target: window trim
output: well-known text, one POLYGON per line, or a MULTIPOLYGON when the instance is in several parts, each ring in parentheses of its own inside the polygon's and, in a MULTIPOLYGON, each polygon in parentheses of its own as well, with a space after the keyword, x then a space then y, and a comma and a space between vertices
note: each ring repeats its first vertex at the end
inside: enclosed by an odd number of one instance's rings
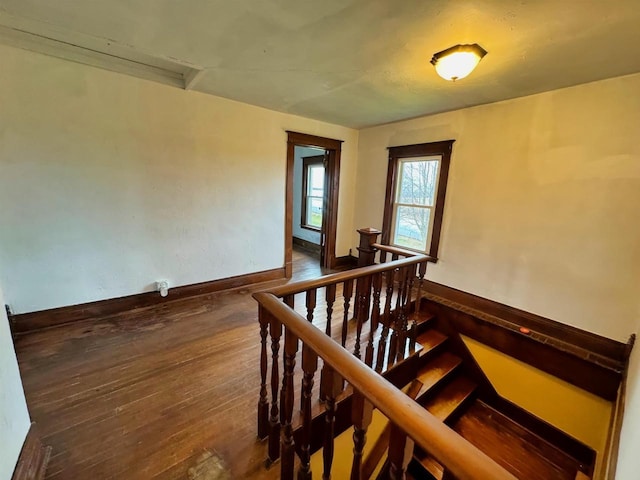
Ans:
MULTIPOLYGON (((308 194, 308 177, 309 167, 320 164, 323 165, 325 156, 323 155, 317 155, 315 156, 303 157, 302 184, 301 211, 301 218, 300 227, 311 231, 320 232, 322 231, 322 227, 317 227, 307 224, 307 219, 306 215, 307 209, 307 200, 310 196, 308 194)), ((323 205, 324 207, 324 190, 323 192, 323 205)), ((323 208, 323 217, 325 213, 323 208)), ((325 176, 326 174, 326 166, 325 168, 325 176)), ((314 196, 313 198, 319 198, 314 196)))
POLYGON ((437 156, 441 157, 433 216, 430 242, 428 242, 426 252, 420 252, 429 255, 434 263, 438 261, 438 253, 443 216, 452 147, 455 140, 443 141, 392 147, 388 147, 389 156, 383 226, 382 244, 391 245, 391 235, 395 213, 394 204, 396 203, 399 168, 402 159, 420 157, 437 156))

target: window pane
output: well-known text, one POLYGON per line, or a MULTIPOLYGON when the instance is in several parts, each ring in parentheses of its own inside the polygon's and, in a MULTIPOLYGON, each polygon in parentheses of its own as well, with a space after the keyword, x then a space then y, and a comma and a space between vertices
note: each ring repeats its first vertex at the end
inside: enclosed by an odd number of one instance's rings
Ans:
POLYGON ((307 225, 319 228, 323 227, 322 226, 322 213, 323 199, 321 198, 309 197, 307 203, 307 225))
POLYGON ((426 251, 426 247, 430 221, 430 216, 431 210, 426 208, 399 206, 396 213, 393 243, 398 246, 410 248, 422 251, 426 251))
POLYGON ((308 184, 309 188, 308 195, 323 197, 324 181, 324 167, 320 165, 309 167, 308 184))
POLYGON ((429 206, 433 206, 437 184, 439 160, 424 160, 422 161, 402 161, 400 165, 400 170, 401 174, 399 188, 400 190, 398 198, 399 203, 415 204, 429 206))

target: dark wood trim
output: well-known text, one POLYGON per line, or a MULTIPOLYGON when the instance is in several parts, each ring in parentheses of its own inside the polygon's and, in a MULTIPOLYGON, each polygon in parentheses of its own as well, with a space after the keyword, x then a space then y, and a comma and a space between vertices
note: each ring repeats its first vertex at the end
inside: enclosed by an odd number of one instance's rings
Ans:
POLYGON ((302 157, 303 164, 302 165, 302 185, 300 226, 306 229, 320 232, 323 230, 319 227, 316 227, 306 224, 307 218, 306 216, 307 208, 308 173, 308 166, 313 165, 323 164, 325 155, 318 155, 316 156, 302 157))
POLYGON ((424 287, 426 292, 467 307, 504 320, 519 327, 525 327, 534 332, 555 338, 616 362, 618 366, 625 366, 629 356, 628 344, 620 342, 565 324, 488 299, 431 281, 425 280, 424 287))
POLYGON ((602 354, 602 352, 616 352, 620 348, 624 349, 624 344, 571 327, 479 297, 477 302, 465 302, 468 294, 431 282, 425 282, 423 307, 437 315, 439 320, 447 322, 460 333, 594 394, 611 401, 615 400, 626 362, 602 354), (526 334, 521 331, 522 327, 529 330, 526 334))
POLYGON ((257 272, 200 283, 170 288, 168 297, 161 297, 158 292, 149 292, 121 297, 27 313, 12 315, 10 319, 12 330, 16 335, 55 326, 118 313, 129 310, 148 307, 159 304, 194 296, 209 294, 220 291, 285 278, 284 267, 257 272))
POLYGON ((398 160, 402 158, 408 158, 432 155, 441 155, 441 160, 437 193, 435 202, 433 226, 430 245, 425 253, 431 257, 433 263, 437 262, 448 179, 451 157, 452 147, 455 140, 442 141, 402 146, 389 147, 389 157, 383 218, 383 227, 382 244, 391 245, 391 236, 393 216, 393 206, 398 175, 398 160))
POLYGON ((345 255, 347 256, 336 257, 335 268, 356 268, 358 261, 358 257, 350 255, 345 255))
POLYGON ((28 432, 24 443, 15 469, 11 480, 40 480, 44 478, 51 453, 51 446, 43 446, 35 424, 36 423, 32 423, 28 432))
POLYGON ((321 249, 320 245, 314 243, 297 237, 293 237, 293 244, 296 246, 301 248, 306 251, 318 256, 320 255, 320 249, 321 249))
POLYGON ((323 218, 324 231, 322 235, 324 236, 322 262, 322 268, 335 268, 336 256, 336 240, 341 149, 343 141, 291 131, 287 131, 288 136, 287 146, 285 206, 285 274, 288 279, 292 276, 293 229, 293 176, 295 157, 295 146, 301 146, 323 148, 328 152, 328 160, 325 172, 328 187, 325 195, 328 200, 323 218))

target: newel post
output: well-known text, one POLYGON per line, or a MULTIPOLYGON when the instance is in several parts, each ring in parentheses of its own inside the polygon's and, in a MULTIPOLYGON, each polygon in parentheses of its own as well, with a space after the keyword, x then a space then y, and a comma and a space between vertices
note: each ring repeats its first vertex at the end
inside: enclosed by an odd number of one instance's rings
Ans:
POLYGON ((362 267, 375 264, 375 255, 377 251, 373 244, 377 243, 377 238, 382 232, 374 228, 369 227, 356 230, 360 235, 360 243, 358 249, 359 253, 358 262, 358 267, 362 267))
MULTIPOLYGON (((359 253, 358 262, 358 267, 363 267, 375 264, 375 256, 378 250, 373 245, 377 242, 377 238, 382 232, 373 228, 369 227, 357 230, 360 235, 360 243, 358 249, 359 253)), ((370 309, 371 289, 372 285, 370 277, 362 277, 357 279, 354 314, 354 318, 360 322, 364 323, 368 320, 370 309)))

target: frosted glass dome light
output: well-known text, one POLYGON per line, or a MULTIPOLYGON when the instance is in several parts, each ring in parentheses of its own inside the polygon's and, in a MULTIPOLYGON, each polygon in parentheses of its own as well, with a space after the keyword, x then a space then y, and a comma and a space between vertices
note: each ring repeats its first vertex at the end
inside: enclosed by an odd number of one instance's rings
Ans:
POLYGON ((477 44, 467 44, 465 45, 456 45, 433 55, 431 62, 440 76, 446 80, 455 81, 467 77, 476 67, 480 61, 488 52, 477 44))

